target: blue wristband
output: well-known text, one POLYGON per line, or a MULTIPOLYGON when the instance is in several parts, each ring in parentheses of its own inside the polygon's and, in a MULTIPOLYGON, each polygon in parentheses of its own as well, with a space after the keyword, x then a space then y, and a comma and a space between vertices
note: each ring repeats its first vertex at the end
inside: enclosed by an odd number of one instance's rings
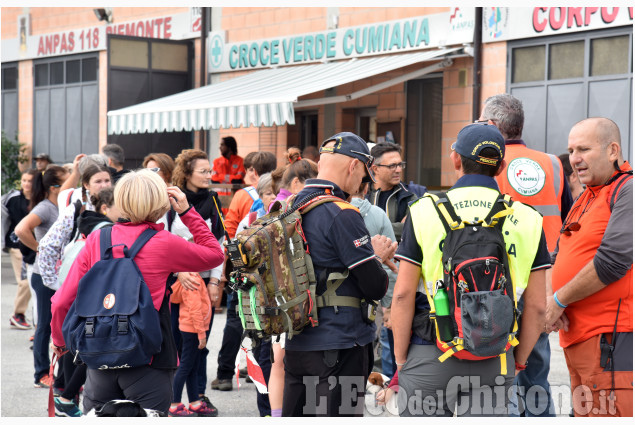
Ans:
POLYGON ((565 308, 569 306, 567 305, 563 305, 558 299, 557 294, 557 290, 553 295, 554 300, 558 306, 564 309, 565 308))

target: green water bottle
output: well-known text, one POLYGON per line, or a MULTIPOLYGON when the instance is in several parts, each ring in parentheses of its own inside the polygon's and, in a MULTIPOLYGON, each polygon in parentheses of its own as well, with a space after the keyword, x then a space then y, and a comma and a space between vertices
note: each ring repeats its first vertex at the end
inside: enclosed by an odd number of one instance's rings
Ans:
POLYGON ((447 291, 444 287, 442 281, 437 281, 437 288, 433 300, 436 313, 436 320, 439 331, 439 336, 442 341, 447 342, 452 340, 454 335, 452 319, 451 320, 449 301, 447 291))

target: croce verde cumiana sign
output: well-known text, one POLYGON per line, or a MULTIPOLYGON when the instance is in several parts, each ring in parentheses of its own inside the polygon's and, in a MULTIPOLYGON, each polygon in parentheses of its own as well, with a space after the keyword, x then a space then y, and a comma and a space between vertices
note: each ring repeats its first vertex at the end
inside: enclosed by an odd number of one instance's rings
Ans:
POLYGON ((324 31, 234 43, 224 43, 224 32, 211 32, 209 39, 209 48, 208 53, 210 72, 223 72, 301 64, 418 50, 472 42, 474 26, 474 8, 452 8, 450 12, 416 17, 324 31))

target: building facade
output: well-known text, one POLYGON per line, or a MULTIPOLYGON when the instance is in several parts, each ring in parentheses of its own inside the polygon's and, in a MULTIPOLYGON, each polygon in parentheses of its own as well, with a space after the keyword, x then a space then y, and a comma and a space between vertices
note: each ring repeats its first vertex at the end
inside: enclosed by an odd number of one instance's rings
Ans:
POLYGON ((633 8, 501 7, 344 8, 338 7, 250 8, 217 7, 203 8, 165 8, 11 8, 2 8, 2 129, 9 135, 15 135, 35 153, 48 152, 56 162, 70 162, 77 153, 94 153, 107 143, 119 143, 125 148, 128 167, 136 167, 150 151, 176 155, 182 148, 195 147, 208 151, 212 159, 218 156, 218 139, 229 134, 237 138, 240 156, 255 150, 269 150, 281 158, 287 147, 317 145, 326 137, 340 131, 354 131, 369 141, 392 141, 401 145, 407 162, 406 179, 433 187, 451 185, 455 179, 448 153, 459 129, 477 117, 483 101, 495 93, 510 92, 524 101, 526 118, 524 138, 530 147, 556 154, 565 153, 568 131, 575 122, 590 116, 607 116, 619 124, 625 156, 632 159, 633 8))

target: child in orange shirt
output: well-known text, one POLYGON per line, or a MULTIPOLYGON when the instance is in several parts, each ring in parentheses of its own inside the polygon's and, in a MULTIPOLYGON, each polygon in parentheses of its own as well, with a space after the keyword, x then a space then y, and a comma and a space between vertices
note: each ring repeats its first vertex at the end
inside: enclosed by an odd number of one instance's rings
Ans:
POLYGON ((178 279, 172 286, 173 293, 170 302, 180 304, 179 321, 179 328, 182 338, 182 348, 179 366, 174 378, 173 389, 173 401, 167 416, 183 417, 196 416, 218 416, 218 411, 214 406, 199 399, 197 388, 197 373, 200 356, 198 351, 206 348, 207 338, 206 330, 209 328, 212 312, 210 298, 204 281, 197 275, 198 286, 197 290, 185 290, 178 279), (181 402, 184 383, 187 389, 189 404, 189 409, 184 406, 181 402))

